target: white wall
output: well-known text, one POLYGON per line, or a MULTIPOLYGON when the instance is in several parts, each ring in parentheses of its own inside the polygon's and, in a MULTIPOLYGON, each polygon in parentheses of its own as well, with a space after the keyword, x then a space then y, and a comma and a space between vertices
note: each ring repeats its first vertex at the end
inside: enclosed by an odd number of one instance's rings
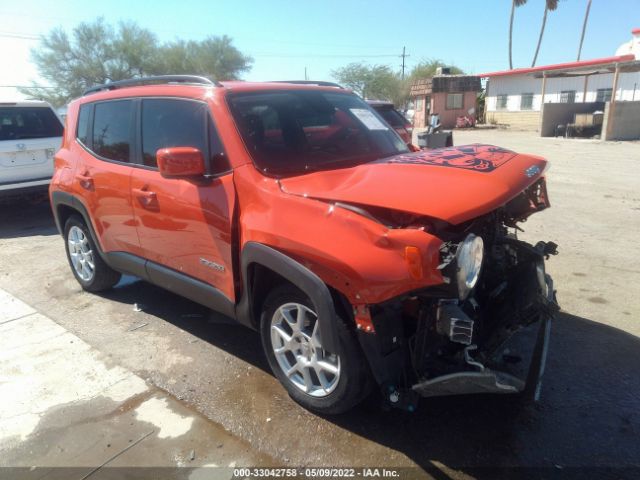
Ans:
POLYGON ((523 93, 534 93, 532 110, 540 110, 541 87, 542 83, 541 79, 526 75, 513 76, 495 77, 489 79, 487 95, 486 99, 487 111, 496 111, 496 96, 504 94, 508 95, 506 111, 520 111, 520 95, 523 93))
MULTIPOLYGON (((503 94, 508 95, 506 111, 520 111, 520 97, 522 93, 534 93, 532 110, 540 111, 541 102, 542 78, 536 78, 531 75, 514 75, 510 76, 494 77, 489 79, 486 103, 488 111, 496 111, 496 96, 503 94)), ((585 76, 576 77, 547 78, 545 93, 545 103, 559 103, 561 92, 565 90, 575 90, 575 102, 583 102, 584 82, 585 76)), ((632 101, 635 87, 635 100, 640 101, 640 71, 631 73, 621 73, 619 76, 616 100, 621 101, 632 101)), ((588 80, 586 102, 596 102, 597 90, 601 88, 612 88, 613 80, 613 74, 591 75, 588 80)))

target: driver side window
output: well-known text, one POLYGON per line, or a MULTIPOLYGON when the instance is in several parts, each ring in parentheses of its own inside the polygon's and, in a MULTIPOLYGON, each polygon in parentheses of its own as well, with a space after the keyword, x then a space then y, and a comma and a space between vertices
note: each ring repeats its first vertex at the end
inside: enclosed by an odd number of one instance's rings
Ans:
POLYGON ((228 169, 219 137, 209 116, 208 106, 204 103, 197 101, 174 99, 142 99, 142 159, 145 166, 157 168, 156 155, 157 150, 163 148, 186 146, 198 148, 205 157, 209 155, 208 163, 213 172, 221 172, 228 169))

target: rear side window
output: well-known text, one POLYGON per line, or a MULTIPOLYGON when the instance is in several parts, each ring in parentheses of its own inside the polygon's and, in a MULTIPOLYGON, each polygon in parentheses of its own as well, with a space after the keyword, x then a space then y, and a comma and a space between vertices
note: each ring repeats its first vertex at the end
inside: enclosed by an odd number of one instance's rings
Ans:
POLYGON ((392 108, 384 108, 375 110, 394 128, 403 127, 409 123, 399 112, 392 108))
POLYGON ((123 162, 130 162, 131 124, 133 108, 133 102, 130 100, 120 100, 94 104, 95 107, 92 141, 92 150, 98 155, 107 159, 123 162))
POLYGON ((0 107, 0 141, 5 140, 12 140, 42 138, 61 137, 63 133, 63 125, 50 107, 0 107))
POLYGON ((89 122, 89 118, 91 110, 91 105, 81 105, 78 117, 77 135, 77 139, 83 143, 84 145, 88 145, 88 139, 89 131, 88 133, 89 122))

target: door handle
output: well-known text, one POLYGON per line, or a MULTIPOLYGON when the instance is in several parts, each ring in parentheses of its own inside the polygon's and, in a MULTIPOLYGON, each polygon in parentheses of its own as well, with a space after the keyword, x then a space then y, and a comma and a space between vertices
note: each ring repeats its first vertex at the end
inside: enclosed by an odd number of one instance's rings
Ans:
POLYGON ((146 188, 140 189, 135 188, 131 190, 135 196, 139 198, 143 207, 148 207, 152 205, 157 200, 157 196, 155 192, 149 191, 146 188))
POLYGON ((85 174, 76 174, 76 179, 78 180, 81 187, 87 190, 92 190, 94 189, 94 185, 93 178, 85 174))

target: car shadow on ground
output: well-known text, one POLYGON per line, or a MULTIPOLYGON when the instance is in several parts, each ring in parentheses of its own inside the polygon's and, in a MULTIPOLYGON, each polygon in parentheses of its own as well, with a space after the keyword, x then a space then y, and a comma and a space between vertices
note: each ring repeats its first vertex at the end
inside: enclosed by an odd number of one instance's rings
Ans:
POLYGON ((208 343, 223 349, 254 366, 270 374, 271 370, 262 352, 262 346, 258 333, 239 324, 234 320, 180 296, 174 294, 154 285, 130 276, 125 276, 113 289, 97 294, 110 300, 133 305, 137 304, 146 313, 157 317, 174 325, 208 343))
POLYGON ((58 234, 55 224, 50 204, 47 199, 23 199, 0 203, 0 239, 4 239, 17 238, 31 236, 45 236, 58 234))
POLYGON ((467 396, 424 399, 413 416, 396 410, 378 416, 372 409, 359 409, 331 420, 339 426, 396 450, 401 451, 432 474, 438 473, 447 478, 447 468, 461 471, 478 478, 495 478, 500 476, 523 478, 552 478, 569 474, 584 478, 632 478, 640 476, 640 444, 637 440, 640 430, 640 338, 621 330, 566 313, 560 313, 553 325, 553 333, 540 402, 528 404, 510 396, 467 396))
MULTIPOLYGON (((415 414, 397 410, 383 411, 375 397, 346 414, 325 419, 355 434, 403 453, 436 478, 456 477, 455 471, 479 478, 552 478, 572 472, 577 476, 619 478, 633 477, 640 473, 640 374, 640 339, 624 331, 563 312, 555 321, 541 400, 534 404, 523 403, 510 396, 474 396, 422 399, 415 414)), ((163 319, 213 345, 271 374, 263 354, 258 334, 185 299, 142 281, 130 284, 125 280, 121 286, 103 294, 105 298, 125 303, 144 302, 144 311, 163 319)))

